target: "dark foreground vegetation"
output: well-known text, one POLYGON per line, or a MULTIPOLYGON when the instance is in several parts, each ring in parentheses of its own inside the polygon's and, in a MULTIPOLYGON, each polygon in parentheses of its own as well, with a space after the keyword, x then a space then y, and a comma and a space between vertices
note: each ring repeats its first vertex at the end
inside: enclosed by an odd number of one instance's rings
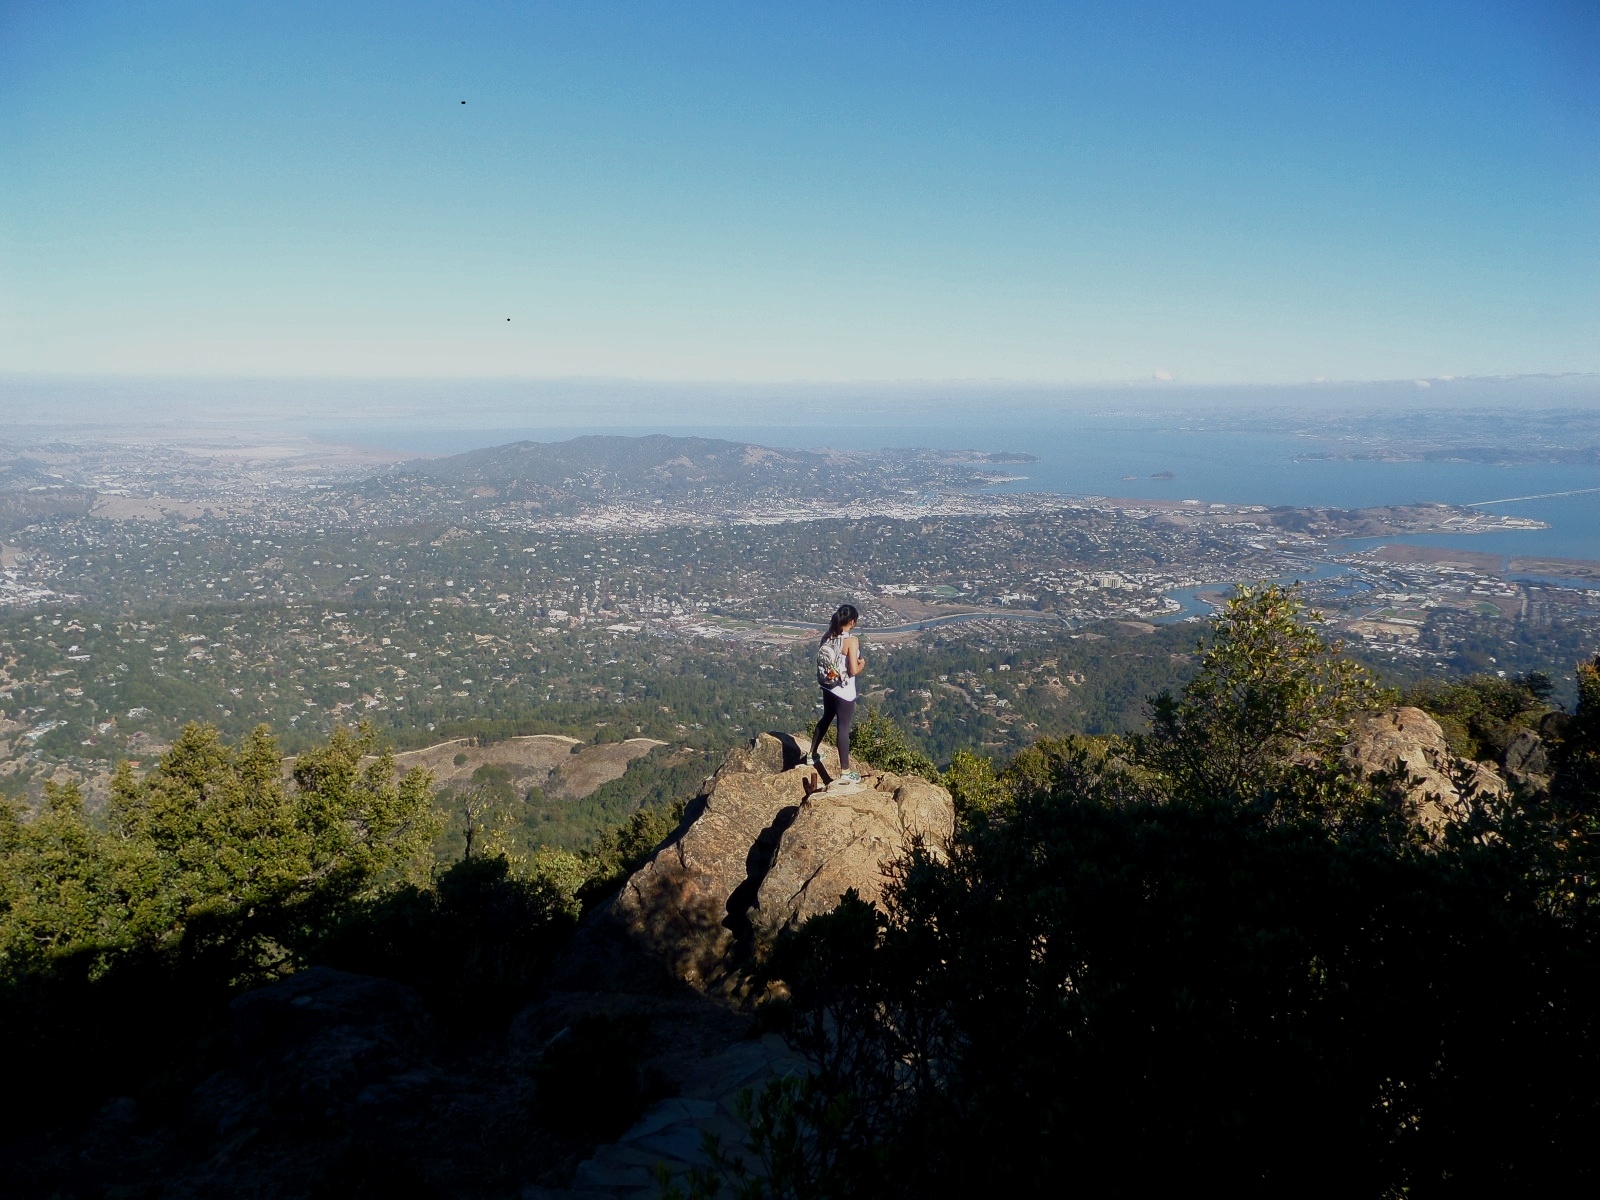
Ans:
MULTIPOLYGON (((1423 1196, 1547 1194, 1593 1180, 1600 1083, 1595 833, 1600 793, 1600 664, 1579 667, 1580 708, 1562 727, 1551 785, 1491 803, 1481 796, 1441 840, 1426 836, 1397 805, 1387 781, 1354 773, 1337 754, 1348 720, 1375 700, 1368 683, 1297 621, 1292 599, 1269 589, 1229 610, 1193 684, 1154 703, 1150 732, 1121 745, 1070 739, 1035 746, 998 773, 986 761, 960 757, 947 777, 968 818, 949 857, 927 852, 902 863, 885 913, 852 897, 779 942, 764 969, 789 992, 767 1010, 819 1064, 810 1081, 775 1084, 751 1103, 752 1141, 768 1177, 757 1181, 726 1155, 689 1191, 715 1195, 718 1182, 749 1196, 909 1197, 922 1195, 1181 1194, 1199 1182, 1233 1195, 1423 1196)), ((1541 716, 1542 683, 1489 678, 1431 694, 1486 738, 1541 716)))
MULTIPOLYGON (((779 940, 758 967, 763 1027, 781 1029, 816 1062, 816 1073, 750 1098, 750 1168, 724 1146, 680 1193, 796 1197, 1171 1193, 1200 1183, 1238 1195, 1434 1196, 1543 1194, 1593 1181, 1592 1137, 1600 1122, 1600 891, 1595 887, 1600 775, 1600 664, 1580 665, 1576 711, 1557 712, 1541 677, 1417 686, 1404 698, 1437 714, 1457 752, 1489 760, 1524 731, 1539 731, 1549 770, 1501 795, 1475 795, 1441 834, 1419 828, 1392 778, 1364 776, 1340 753, 1354 721, 1396 700, 1318 638, 1292 594, 1270 588, 1238 599, 1219 620, 1191 683, 1152 702, 1144 734, 1042 740, 1004 763, 958 752, 943 772, 963 819, 948 854, 931 847, 899 863, 885 912, 852 897, 779 940)), ((297 760, 290 779, 265 731, 229 747, 207 726, 191 726, 149 775, 119 774, 109 811, 91 819, 71 789, 54 789, 40 814, 0 813, 0 1015, 8 1073, 0 1115, 14 1168, 117 1097, 132 1097, 149 1125, 169 1119, 218 1061, 228 999, 309 964, 407 982, 462 1047, 490 1046, 538 989, 585 908, 598 904, 669 830, 672 816, 644 806, 584 854, 469 849, 445 866, 433 854, 441 823, 425 776, 399 778, 368 736, 343 732, 297 760)), ((628 1059, 644 1034, 595 1017, 544 1061, 509 1132, 554 1160, 611 1133, 652 1093, 628 1059)), ((901 730, 877 715, 862 721, 856 752, 896 771, 935 771, 901 730)), ((349 1151, 318 1185, 321 1194, 362 1195, 380 1173, 348 1130, 349 1151)), ((451 1195, 516 1195, 517 1179, 474 1167, 451 1195)), ((108 1195, 117 1171, 80 1168, 55 1195, 108 1195)))
MULTIPOLYGON (((230 747, 211 726, 194 724, 143 779, 120 770, 105 814, 88 814, 75 787, 50 787, 45 808, 27 820, 12 806, 0 811, 0 1012, 8 1084, 0 1093, 0 1124, 17 1181, 0 1168, 0 1193, 51 1195, 164 1195, 158 1180, 132 1186, 138 1164, 69 1162, 62 1187, 50 1187, 49 1159, 62 1143, 101 1120, 108 1101, 134 1114, 139 1134, 189 1121, 193 1090, 229 1060, 229 1002, 245 991, 313 965, 384 977, 415 988, 459 1061, 480 1053, 533 993, 585 907, 607 894, 671 830, 673 812, 642 808, 580 855, 557 851, 468 853, 440 862, 451 793, 434 794, 425 770, 396 777, 393 757, 377 751, 372 731, 338 730, 326 744, 298 757, 286 779, 277 744, 265 729, 230 747)), ((335 1129, 325 1194, 347 1194, 353 1175, 365 1178, 397 1150, 335 1129)), ((592 1112, 566 1137, 538 1149, 559 1158, 611 1119, 592 1112)), ((181 1146, 160 1148, 168 1159, 183 1159, 181 1146)))

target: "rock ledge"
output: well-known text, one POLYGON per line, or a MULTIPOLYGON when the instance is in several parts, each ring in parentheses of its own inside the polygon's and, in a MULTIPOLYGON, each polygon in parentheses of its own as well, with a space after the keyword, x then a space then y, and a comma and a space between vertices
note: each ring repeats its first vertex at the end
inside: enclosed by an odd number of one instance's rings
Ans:
POLYGON ((801 747, 793 735, 768 733, 731 752, 688 807, 682 825, 625 884, 609 908, 608 918, 679 978, 704 991, 724 991, 756 945, 832 906, 851 888, 872 903, 880 901, 888 881, 884 866, 918 842, 940 854, 953 836, 956 814, 948 791, 926 780, 877 771, 857 761, 865 787, 841 794, 813 789, 838 774, 836 754, 824 746, 821 772, 800 766, 801 747))

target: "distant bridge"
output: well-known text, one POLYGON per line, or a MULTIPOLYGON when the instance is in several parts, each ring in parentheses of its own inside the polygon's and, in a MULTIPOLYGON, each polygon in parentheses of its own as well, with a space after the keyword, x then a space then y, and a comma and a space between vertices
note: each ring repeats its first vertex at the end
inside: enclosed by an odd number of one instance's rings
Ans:
POLYGON ((1465 507, 1477 507, 1551 498, 1596 493, 1600 493, 1600 487, 1585 488, 1500 499, 1475 502, 1469 502, 1465 507))

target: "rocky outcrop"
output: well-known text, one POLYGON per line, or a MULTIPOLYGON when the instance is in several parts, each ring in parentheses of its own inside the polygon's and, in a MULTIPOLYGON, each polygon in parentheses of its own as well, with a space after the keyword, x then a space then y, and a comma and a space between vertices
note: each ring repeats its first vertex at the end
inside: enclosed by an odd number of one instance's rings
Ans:
POLYGON ((1398 768, 1404 775, 1393 783, 1394 797, 1403 803, 1411 816, 1430 836, 1439 837, 1449 824, 1468 815, 1468 795, 1472 793, 1484 798, 1503 797, 1509 792, 1505 781, 1492 767, 1456 756, 1449 748, 1440 725, 1429 714, 1416 707, 1400 707, 1369 718, 1357 726, 1344 752, 1348 761, 1370 774, 1393 774, 1398 768))
POLYGON ((758 889, 749 917, 753 933, 764 941, 816 914, 833 909, 844 892, 853 889, 871 902, 881 899, 884 882, 883 864, 901 855, 915 841, 942 853, 954 832, 954 808, 948 791, 921 778, 878 773, 863 778, 872 787, 857 793, 814 793, 803 801, 791 824, 783 831, 774 858, 758 889))
MULTIPOLYGON (((817 772, 801 767, 799 743, 787 735, 764 734, 731 753, 688 808, 679 830, 628 880, 610 907, 608 918, 677 977, 708 992, 724 988, 756 944, 815 913, 831 909, 846 890, 853 889, 870 902, 881 900, 888 879, 884 867, 918 840, 941 852, 954 831, 954 808, 948 791, 924 780, 875 771, 857 761, 865 785, 859 789, 815 791, 817 772)), ((832 749, 824 747, 823 782, 839 773, 832 749)))
POLYGON ((1543 738, 1532 730, 1525 729, 1518 732, 1510 741, 1500 755, 1500 762, 1508 780, 1524 789, 1539 791, 1549 789, 1551 765, 1547 746, 1543 738))
POLYGON ((816 913, 830 909, 852 887, 867 900, 881 901, 887 881, 885 865, 918 840, 942 854, 954 831, 954 806, 947 791, 925 780, 876 771, 856 760, 865 781, 861 787, 818 789, 839 773, 835 751, 824 746, 820 770, 800 766, 801 745, 790 735, 765 734, 732 751, 690 804, 678 829, 625 884, 610 904, 591 914, 554 970, 545 997, 515 1018, 511 1040, 524 1058, 535 1059, 588 1015, 647 1021, 651 1034, 645 1068, 671 1083, 675 1094, 648 1107, 626 1133, 577 1165, 572 1181, 525 1188, 526 1200, 629 1200, 660 1195, 653 1171, 660 1164, 675 1176, 702 1162, 703 1136, 717 1135, 726 1147, 739 1144, 745 1132, 736 1115, 741 1092, 759 1092, 774 1077, 806 1074, 811 1064, 776 1036, 755 1037, 746 1008, 738 969, 762 941, 816 913))

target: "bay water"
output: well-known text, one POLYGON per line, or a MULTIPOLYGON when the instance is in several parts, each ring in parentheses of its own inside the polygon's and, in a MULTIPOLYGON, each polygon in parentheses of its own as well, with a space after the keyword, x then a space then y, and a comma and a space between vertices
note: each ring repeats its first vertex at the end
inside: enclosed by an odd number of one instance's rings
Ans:
POLYGON ((1545 521, 1549 528, 1469 534, 1399 535, 1383 541, 1471 549, 1501 554, 1600 560, 1600 467, 1552 464, 1500 466, 1448 461, 1381 461, 1353 458, 1305 459, 1306 455, 1347 453, 1361 448, 1315 436, 1208 429, 1198 423, 1072 413, 1057 421, 1019 425, 957 416, 892 425, 832 421, 817 425, 657 425, 572 427, 466 428, 370 425, 306 427, 306 432, 331 440, 437 456, 520 440, 553 441, 593 433, 714 437, 786 448, 870 449, 896 447, 1028 453, 1038 461, 995 466, 996 471, 1024 477, 989 489, 998 492, 1042 491, 1073 495, 1253 504, 1352 508, 1432 502, 1485 505, 1484 511, 1545 521))

